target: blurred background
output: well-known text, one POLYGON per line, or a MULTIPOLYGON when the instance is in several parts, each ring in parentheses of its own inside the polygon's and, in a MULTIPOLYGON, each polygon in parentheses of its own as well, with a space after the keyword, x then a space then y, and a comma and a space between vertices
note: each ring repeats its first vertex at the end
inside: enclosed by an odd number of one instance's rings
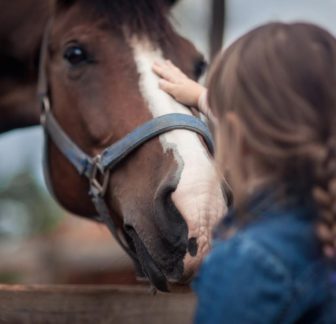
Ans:
MULTIPOLYGON (((68 214, 58 206, 50 196, 45 187, 42 172, 42 154, 43 136, 39 126, 38 127, 1 134, 0 144, 0 283, 135 283, 135 278, 131 263, 114 241, 105 227, 68 214)), ((265 22, 277 20, 286 21, 311 21, 323 26, 336 35, 336 0, 226 0, 225 5, 225 27, 223 31, 224 48, 246 31, 265 22)), ((173 11, 172 20, 177 29, 188 38, 209 58, 209 40, 211 15, 211 0, 181 0, 173 11)))

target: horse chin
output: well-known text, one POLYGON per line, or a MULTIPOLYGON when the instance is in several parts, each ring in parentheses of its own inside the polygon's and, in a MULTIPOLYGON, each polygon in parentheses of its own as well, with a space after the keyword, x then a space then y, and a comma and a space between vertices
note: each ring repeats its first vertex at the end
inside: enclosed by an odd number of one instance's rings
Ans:
POLYGON ((169 292, 168 283, 166 276, 164 275, 162 271, 153 259, 152 257, 134 229, 128 229, 127 233, 130 237, 132 241, 135 252, 138 259, 137 261, 140 263, 141 271, 144 276, 148 278, 148 279, 154 287, 160 291, 165 292, 169 292))

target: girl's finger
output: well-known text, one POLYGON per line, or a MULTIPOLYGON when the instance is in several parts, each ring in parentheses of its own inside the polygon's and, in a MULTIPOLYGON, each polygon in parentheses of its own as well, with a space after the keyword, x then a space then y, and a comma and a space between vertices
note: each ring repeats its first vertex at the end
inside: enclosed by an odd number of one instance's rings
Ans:
POLYGON ((154 66, 158 67, 163 68, 167 67, 167 63, 164 61, 155 61, 153 65, 154 66))
POLYGON ((169 60, 166 60, 166 63, 167 65, 175 75, 181 78, 182 77, 186 77, 186 75, 175 65, 169 60))
POLYGON ((175 79, 173 74, 171 73, 170 69, 168 69, 157 64, 154 64, 152 68, 155 73, 162 78, 168 81, 173 82, 174 82, 175 79))
POLYGON ((175 87, 174 83, 172 83, 166 80, 162 79, 159 80, 159 85, 160 89, 161 89, 171 95, 173 95, 173 94, 175 87))
POLYGON ((166 64, 172 68, 177 69, 177 68, 170 60, 166 60, 166 64))
POLYGON ((176 71, 181 72, 181 70, 169 60, 166 61, 168 67, 169 66, 172 70, 176 71))

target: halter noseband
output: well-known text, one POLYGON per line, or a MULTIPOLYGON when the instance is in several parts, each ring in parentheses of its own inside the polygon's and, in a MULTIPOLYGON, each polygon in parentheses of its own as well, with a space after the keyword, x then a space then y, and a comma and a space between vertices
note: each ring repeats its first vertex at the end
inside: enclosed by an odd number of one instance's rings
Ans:
POLYGON ((148 141, 164 133, 178 129, 190 130, 202 136, 211 154, 213 153, 213 142, 211 134, 206 124, 201 121, 200 119, 190 115, 173 113, 161 116, 153 119, 143 124, 115 143, 105 149, 99 154, 94 157, 88 155, 71 140, 57 121, 52 112, 48 91, 48 83, 46 71, 46 65, 48 42, 48 37, 51 23, 50 21, 44 34, 41 51, 38 86, 38 95, 42 110, 41 115, 41 123, 45 132, 60 151, 76 169, 80 176, 85 176, 88 180, 90 185, 89 194, 96 209, 98 214, 97 220, 104 222, 112 234, 128 255, 136 261, 136 256, 120 236, 117 227, 112 218, 108 207, 104 199, 105 194, 108 186, 110 173, 116 165, 122 161, 135 150, 148 141))

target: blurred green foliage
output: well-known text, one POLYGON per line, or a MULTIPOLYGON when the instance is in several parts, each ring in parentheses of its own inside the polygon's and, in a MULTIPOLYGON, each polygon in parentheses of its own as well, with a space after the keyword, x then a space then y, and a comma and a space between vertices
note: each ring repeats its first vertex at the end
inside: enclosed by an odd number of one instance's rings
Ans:
POLYGON ((34 176, 29 167, 26 167, 10 178, 5 175, 0 175, 0 238, 3 239, 7 237, 16 237, 20 236, 24 238, 34 235, 43 234, 47 233, 56 227, 60 221, 64 213, 58 206, 34 176))
POLYGON ((22 274, 18 273, 10 272, 1 272, 0 275, 0 283, 5 284, 15 284, 19 282, 22 277, 22 274))

